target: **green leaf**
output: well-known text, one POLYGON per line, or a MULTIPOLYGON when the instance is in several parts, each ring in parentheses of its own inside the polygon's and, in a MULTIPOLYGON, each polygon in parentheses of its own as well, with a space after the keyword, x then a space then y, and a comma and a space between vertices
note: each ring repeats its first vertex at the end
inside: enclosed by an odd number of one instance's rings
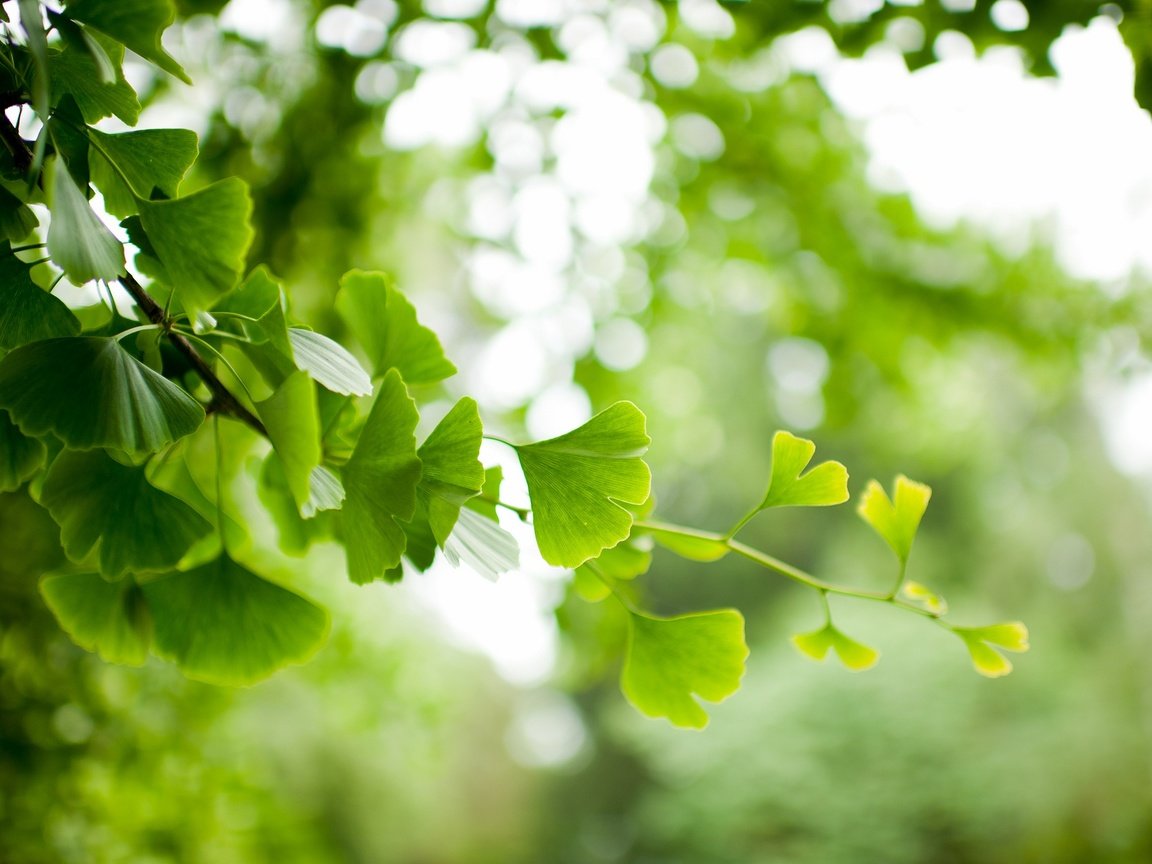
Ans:
POLYGON ((264 265, 253 270, 237 288, 225 297, 213 309, 220 317, 224 327, 230 323, 226 313, 244 316, 247 320, 240 320, 240 332, 255 344, 269 344, 277 351, 294 363, 292 346, 285 311, 285 297, 281 286, 264 265))
POLYGON ((46 11, 50 25, 59 33, 63 40, 69 47, 88 54, 98 70, 100 82, 104 84, 116 84, 118 67, 112 60, 103 46, 85 28, 63 14, 50 9, 46 11))
POLYGON ((446 559, 454 566, 459 566, 462 562, 487 579, 495 581, 500 574, 516 570, 519 566, 519 548, 516 539, 495 521, 469 508, 462 508, 452 532, 445 542, 443 548, 446 559))
POLYGON ((213 562, 186 572, 173 573, 142 585, 154 622, 154 649, 160 657, 174 661, 188 677, 214 684, 247 685, 259 681, 286 665, 306 661, 322 646, 328 632, 328 615, 322 608, 301 595, 265 579, 223 555, 213 562))
POLYGON ((61 51, 49 51, 48 66, 53 102, 57 103, 68 93, 75 99, 87 124, 92 124, 112 114, 128 125, 135 125, 140 115, 141 106, 134 90, 125 79, 122 69, 124 47, 115 41, 98 34, 88 34, 93 41, 101 47, 114 69, 115 79, 113 84, 105 81, 103 64, 94 58, 91 50, 68 44, 61 51))
POLYGON ((497 505, 493 502, 500 500, 500 490, 503 480, 503 470, 499 465, 485 468, 484 481, 480 495, 469 500, 465 507, 485 516, 493 521, 498 521, 497 505))
POLYGON ((231 177, 212 184, 190 195, 170 200, 148 201, 137 199, 140 222, 163 269, 162 281, 175 290, 185 310, 191 314, 208 310, 222 297, 235 287, 241 275, 253 233, 249 220, 252 204, 247 185, 237 178, 231 177))
POLYGON ((574 586, 580 596, 589 602, 599 602, 611 593, 607 580, 632 580, 647 572, 650 567, 652 558, 652 541, 650 537, 633 535, 625 541, 605 550, 597 557, 576 568, 574 572, 574 586))
POLYGON ((695 697, 712 702, 720 702, 739 689, 749 651, 744 639, 744 619, 736 610, 720 610, 666 618, 657 618, 635 613, 630 614, 630 631, 621 681, 622 690, 631 703, 642 713, 650 717, 665 717, 676 726, 699 729, 707 726, 708 716, 695 697))
MULTIPOLYGON (((28 49, 33 59, 32 107, 42 121, 48 117, 51 88, 48 61, 48 46, 41 5, 39 0, 19 0, 22 28, 26 34, 28 49)), ((41 135, 37 140, 31 167, 31 177, 35 177, 43 161, 46 143, 46 139, 41 135)))
POLYGON ((145 662, 151 637, 151 623, 143 593, 132 579, 111 583, 92 573, 63 573, 45 576, 40 585, 41 592, 60 625, 76 644, 87 650, 97 652, 105 661, 137 666, 145 662))
POLYGON ((286 478, 298 507, 302 510, 311 497, 311 474, 321 464, 320 432, 314 383, 306 373, 298 371, 288 377, 269 399, 255 403, 256 410, 267 430, 274 450, 282 461, 286 478))
POLYGON ((76 335, 80 332, 80 322, 67 306, 56 297, 39 287, 31 278, 32 267, 20 259, 8 248, 0 245, 0 348, 12 348, 38 340, 76 335))
POLYGON ((5 188, 0 185, 0 238, 15 242, 22 240, 30 234, 39 224, 39 220, 31 208, 5 188))
POLYGON ((895 504, 876 480, 869 481, 857 509, 859 514, 890 546, 902 563, 906 563, 921 520, 931 497, 931 488, 901 475, 895 481, 895 504))
POLYGON ((323 334, 299 328, 289 328, 288 335, 297 367, 307 372, 320 384, 333 392, 345 395, 370 395, 372 391, 371 379, 355 358, 338 343, 323 334))
POLYGON ((844 666, 853 671, 863 671, 873 667, 878 661, 880 652, 851 638, 829 623, 821 629, 791 637, 794 644, 802 653, 817 661, 823 660, 829 649, 833 649, 844 666))
POLYGON ((334 510, 340 509, 346 496, 344 488, 340 478, 327 467, 323 465, 318 465, 309 473, 309 495, 301 509, 301 515, 305 518, 311 518, 321 511, 334 510))
POLYGON ((59 101, 48 122, 47 126, 56 152, 63 161, 77 186, 88 199, 92 196, 89 187, 90 176, 88 152, 89 144, 82 115, 74 99, 70 94, 66 94, 59 101))
POLYGON ((52 193, 51 211, 52 217, 47 236, 47 248, 52 260, 62 269, 73 284, 80 285, 94 279, 110 282, 125 272, 123 246, 90 207, 87 199, 67 170, 61 170, 59 160, 53 160, 47 172, 52 193))
POLYGON ((176 198, 182 179, 198 154, 197 136, 189 130, 177 129, 140 130, 113 134, 89 128, 88 133, 93 146, 90 155, 92 182, 103 192, 105 208, 109 213, 121 218, 137 213, 137 199, 152 199, 157 189, 166 198, 176 198))
POLYGON ((961 627, 952 627, 953 631, 965 642, 975 668, 981 675, 992 678, 1005 676, 1013 670, 1012 663, 996 648, 1016 652, 1025 652, 1029 650, 1029 636, 1027 628, 1022 622, 1016 621, 971 628, 961 627))
POLYGON ((42 340, 19 347, 0 360, 0 407, 6 408, 25 434, 37 436, 50 432, 58 436, 70 449, 84 450, 106 447, 138 455, 156 452, 169 443, 196 430, 204 420, 204 409, 186 392, 133 357, 113 339, 89 337, 42 340))
POLYGON ((397 520, 411 520, 416 508, 417 488, 421 475, 421 464, 416 451, 414 432, 418 421, 417 410, 397 372, 393 369, 385 376, 355 448, 342 474, 347 498, 341 513, 350 579, 357 584, 363 584, 379 578, 398 565, 406 543, 405 534, 397 520))
POLYGON ((533 508, 535 534, 543 558, 552 565, 574 568, 630 535, 633 515, 619 503, 642 504, 650 494, 650 471, 641 458, 650 443, 643 413, 630 402, 617 402, 574 431, 552 439, 516 448, 526 479, 533 508))
POLYGON ((408 384, 434 383, 456 374, 456 368, 446 357, 435 333, 418 322, 414 308, 385 273, 352 270, 341 279, 341 287, 336 299, 336 308, 370 359, 374 377, 381 377, 391 368, 396 368, 408 384))
POLYGON ((33 476, 43 463, 46 453, 46 449, 41 441, 24 436, 5 411, 0 411, 0 492, 8 492, 17 489, 27 480, 33 476))
POLYGON ((461 507, 466 501, 480 493, 485 481, 484 469, 478 458, 483 432, 476 401, 467 397, 458 401, 432 432, 418 450, 418 456, 424 468, 419 488, 427 500, 429 524, 437 543, 442 546, 452 531, 461 507))
POLYGON ((119 42, 167 72, 191 85, 191 80, 177 62, 164 49, 161 42, 161 33, 174 21, 175 9, 169 0, 79 0, 67 6, 66 14, 73 19, 87 24, 119 42))
POLYGON ((48 473, 41 495, 41 501, 61 528, 61 541, 69 557, 80 563, 98 544, 100 573, 108 579, 118 579, 125 574, 167 570, 175 567, 193 545, 212 531, 213 526, 183 501, 156 488, 146 480, 144 466, 129 467, 121 464, 101 451, 80 452, 64 451, 54 461, 48 473))
POLYGON ((921 583, 913 581, 907 581, 901 585, 900 593, 903 597, 919 606, 934 615, 941 616, 948 612, 948 604, 943 598, 921 583))
POLYGON ((721 559, 731 551, 724 537, 710 533, 676 526, 661 526, 657 523, 650 523, 643 529, 650 533, 654 540, 663 547, 688 560, 707 563, 721 559))
POLYGON ((773 438, 771 476, 765 497, 758 509, 786 506, 832 506, 847 501, 849 497, 847 486, 848 472, 840 462, 826 461, 802 474, 811 460, 816 448, 812 441, 796 437, 785 431, 778 431, 773 438))

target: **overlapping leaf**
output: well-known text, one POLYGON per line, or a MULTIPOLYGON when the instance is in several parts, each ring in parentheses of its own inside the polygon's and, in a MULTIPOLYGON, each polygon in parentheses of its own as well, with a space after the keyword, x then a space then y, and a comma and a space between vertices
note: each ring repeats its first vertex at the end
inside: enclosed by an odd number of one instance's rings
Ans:
POLYGON ((0 493, 15 490, 35 474, 43 462, 46 454, 45 446, 39 440, 25 436, 13 422, 6 411, 0 411, 0 493))
POLYGON ((298 368, 307 372, 319 383, 333 392, 345 395, 368 395, 372 393, 371 379, 352 355, 338 343, 323 334, 299 328, 289 328, 288 335, 293 357, 298 368))
POLYGON ((640 712, 651 717, 664 717, 678 727, 704 728, 709 717, 696 698, 718 703, 738 690, 749 651, 744 639, 744 619, 736 610, 720 610, 668 618, 657 618, 635 613, 630 615, 630 630, 621 684, 624 694, 640 712))
POLYGON ((285 476, 298 508, 303 509, 312 495, 312 472, 321 464, 320 432, 314 384, 306 373, 298 371, 288 377, 268 400, 256 403, 257 412, 264 424, 276 454, 281 459, 285 476))
POLYGON ((176 198, 184 175, 195 160, 198 151, 197 136, 187 129, 157 129, 112 133, 89 129, 88 134, 93 145, 90 155, 92 180, 103 194, 105 208, 109 213, 122 218, 138 212, 137 199, 150 200, 157 189, 165 198, 176 198))
POLYGON ((644 530, 650 534, 657 543, 685 559, 705 563, 713 562, 722 558, 731 551, 726 538, 707 532, 673 526, 662 527, 659 523, 649 523, 644 530))
POLYGON ((5 188, 0 187, 0 240, 19 241, 28 236, 38 225, 39 221, 32 209, 5 188))
POLYGON ((481 491, 485 480, 484 467, 478 459, 483 430, 475 400, 465 397, 458 401, 432 432, 418 450, 418 455, 423 467, 419 490, 426 503, 429 524, 437 544, 442 546, 452 532, 462 505, 481 491))
POLYGON ((52 193, 51 213, 52 217, 48 232, 47 243, 49 253, 53 260, 65 273, 70 281, 78 285, 96 279, 110 282, 125 272, 123 247, 90 207, 87 199, 67 170, 63 169, 58 160, 53 160, 48 171, 52 193))
POLYGON ((174 20, 175 10, 170 0, 78 0, 66 6, 66 14, 75 20, 82 22, 111 37, 167 72, 190 84, 190 80, 184 70, 163 48, 160 35, 174 20))
POLYGON ((19 347, 0 360, 0 407, 6 408, 25 434, 37 436, 50 432, 58 436, 69 448, 80 450, 106 447, 134 454, 149 454, 198 428, 204 420, 204 409, 186 392, 133 357, 114 339, 91 337, 42 340, 19 347))
POLYGON ((66 44, 61 51, 50 50, 47 58, 52 102, 56 103, 67 93, 76 100, 86 123, 91 124, 112 114, 128 125, 135 125, 140 115, 141 106, 136 93, 124 77, 122 70, 124 47, 114 40, 95 33, 91 38, 102 50, 113 68, 115 79, 112 83, 106 80, 103 63, 95 58, 89 47, 66 44))
POLYGON ((651 441, 645 431, 645 415, 632 403, 619 401, 574 431, 550 440, 517 447, 533 506, 534 530, 543 559, 556 566, 576 567, 630 535, 633 516, 621 503, 642 504, 650 493, 650 471, 641 458, 651 441))
POLYGON ((907 562, 916 533, 931 496, 931 488, 901 475, 896 478, 894 500, 890 499, 881 485, 874 480, 869 482, 858 506, 858 513, 889 545, 902 563, 907 562))
POLYGON ((470 508, 462 508, 452 532, 443 545, 445 556, 454 567, 462 562, 487 579, 494 581, 500 574, 516 570, 519 565, 519 548, 516 539, 495 521, 470 508))
POLYGON ((35 284, 31 277, 31 267, 6 248, 0 247, 0 348, 11 348, 38 340, 76 335, 80 332, 80 322, 64 303, 35 284))
POLYGON ((111 583, 93 573, 61 573, 45 576, 40 585, 41 593, 63 630, 81 647, 97 653, 107 661, 138 666, 146 662, 151 636, 151 622, 143 592, 131 579, 111 583))
POLYGON ((61 541, 70 558, 82 562, 98 544, 100 573, 110 579, 118 579, 128 572, 139 573, 172 569, 193 545, 212 531, 212 525, 185 502, 154 487, 146 478, 144 466, 126 466, 97 450, 85 452, 65 451, 55 459, 44 484, 40 500, 61 527, 61 541))

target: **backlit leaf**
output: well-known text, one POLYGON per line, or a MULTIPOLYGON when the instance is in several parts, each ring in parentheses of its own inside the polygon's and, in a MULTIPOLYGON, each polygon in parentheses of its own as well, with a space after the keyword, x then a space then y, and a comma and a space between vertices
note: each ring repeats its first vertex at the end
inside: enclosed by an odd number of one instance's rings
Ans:
POLYGON ((455 567, 462 562, 487 579, 495 581, 500 574, 516 570, 519 566, 519 548, 516 539, 496 522, 469 508, 462 508, 453 530, 443 545, 445 557, 455 567))
POLYGON ((267 269, 262 266, 254 269, 236 289, 222 299, 214 308, 224 327, 238 320, 228 318, 225 313, 233 313, 253 320, 240 320, 238 330, 252 342, 257 344, 268 343, 287 359, 293 360, 293 351, 285 311, 284 290, 267 269))
POLYGON ((146 661, 150 641, 151 623, 143 593, 132 579, 112 583, 93 573, 62 573, 47 576, 41 581, 40 590, 62 629, 81 647, 97 653, 106 661, 138 666, 146 661))
POLYGON ((844 666, 853 671, 863 671, 872 667, 878 662, 880 652, 849 637, 830 623, 818 630, 798 635, 792 637, 793 644, 803 653, 817 661, 823 660, 830 648, 834 651, 844 666))
POLYGON ((115 41, 99 34, 90 34, 92 38, 103 50, 113 67, 116 77, 113 83, 105 82, 103 64, 97 61, 88 48, 65 44, 62 51, 49 50, 48 63, 52 102, 56 103, 67 93, 76 100, 86 123, 92 124, 111 114, 130 126, 137 122, 141 109, 137 94, 124 77, 122 69, 125 48, 115 41))
POLYGON ((192 83, 184 70, 164 49, 161 42, 161 34, 174 20, 175 10, 170 0, 79 0, 66 6, 66 15, 102 32, 186 83, 192 83))
POLYGON ((943 598, 919 582, 907 581, 900 587, 900 595, 935 615, 945 615, 948 610, 948 604, 943 598))
POLYGON ((110 134, 89 128, 88 132, 92 145, 90 156, 92 181, 103 194, 105 210, 118 217, 125 217, 137 212, 137 198, 150 200, 157 189, 167 198, 176 198, 182 178, 198 155, 197 136, 187 129, 155 129, 110 134))
POLYGON ((39 436, 51 431, 69 447, 80 451, 104 446, 137 455, 155 452, 169 443, 196 430, 204 420, 204 409, 189 394, 133 357, 116 340, 96 337, 76 337, 38 341, 19 347, 0 360, 0 407, 6 408, 25 434, 39 436))
POLYGON ((555 566, 576 567, 629 535, 634 517, 621 503, 642 504, 650 493, 650 471, 641 458, 650 443, 643 413, 630 402, 618 402, 566 435, 517 448, 532 502, 535 534, 543 558, 555 566))
POLYGON ((59 160, 53 160, 47 171, 52 192, 51 212, 52 216, 47 238, 47 248, 52 259, 65 273, 70 281, 78 285, 97 279, 110 282, 125 272, 123 246, 91 208, 87 199, 66 169, 62 169, 59 160))
POLYGON ((57 298, 40 287, 31 278, 31 267, 8 249, 0 245, 0 347, 13 348, 26 343, 50 338, 71 336, 80 333, 80 322, 67 306, 57 298))
POLYGON ((848 501, 849 495, 847 487, 848 472, 840 462, 826 461, 803 473, 811 460, 816 448, 812 441, 796 437, 786 431, 778 431, 773 438, 771 475, 768 489, 759 509, 786 506, 830 506, 848 501))
POLYGON ((710 533, 679 527, 663 527, 656 523, 649 523, 644 530, 648 532, 659 545, 688 560, 707 563, 721 559, 731 551, 724 537, 710 533))
POLYGON ((455 374, 457 368, 446 358, 436 334, 419 323, 414 308, 385 273, 352 270, 341 279, 341 287, 336 299, 336 308, 370 359, 374 377, 381 377, 391 368, 396 368, 408 384, 434 383, 455 374))
POLYGON ((61 527, 61 542, 70 558, 81 562, 98 544, 100 573, 110 579, 118 579, 128 572, 137 573, 166 570, 175 566, 195 543, 212 531, 212 525, 182 500, 158 489, 147 481, 144 466, 132 467, 123 465, 98 450, 85 452, 64 451, 53 462, 43 486, 41 501, 61 527))
POLYGON ((141 585, 153 618, 154 650, 159 656, 174 661, 188 677, 214 684, 245 685, 261 680, 286 665, 306 661, 324 642, 328 629, 328 613, 307 598, 263 578, 222 554, 217 560, 186 572, 172 573, 141 585))
POLYGON ((293 355, 298 368, 307 372, 319 383, 333 392, 345 395, 370 395, 372 391, 371 379, 358 362, 343 346, 323 334, 299 328, 290 328, 288 333, 293 355))
POLYGON ((438 544, 442 546, 452 531, 461 507, 466 501, 480 493, 485 481, 484 469, 478 458, 483 432, 475 400, 465 397, 458 401, 417 450, 423 469, 419 488, 427 503, 429 525, 438 544))
POLYGON ((1029 650, 1029 639, 1027 627, 1021 622, 1017 621, 977 627, 954 627, 953 631, 964 641, 976 670, 986 677, 1001 677, 1010 673, 1013 668, 1012 663, 996 648, 1016 652, 1025 652, 1029 650))
POLYGON ((311 473, 321 464, 320 432, 314 383, 306 373, 298 371, 288 377, 268 399, 255 403, 256 410, 267 431, 273 447, 283 465, 285 476, 299 509, 303 509, 311 496, 311 473))
POLYGON ((386 375, 379 388, 375 402, 351 457, 344 468, 342 479, 347 496, 341 514, 350 579, 360 585, 383 577, 386 571, 398 566, 406 544, 405 534, 397 520, 411 520, 415 511, 418 485, 421 475, 421 463, 417 456, 414 433, 418 420, 417 410, 397 372, 393 370, 386 375))
POLYGON ((638 710, 650 717, 665 717, 677 727, 704 728, 709 717, 696 698, 718 703, 738 690, 749 651, 744 639, 744 619, 736 610, 720 610, 668 618, 657 618, 635 613, 630 615, 630 632, 621 681, 622 691, 638 710))
POLYGON ((901 475, 896 478, 894 501, 890 499, 881 485, 875 481, 869 481, 858 507, 858 513, 886 542, 902 562, 907 562, 918 527, 931 497, 931 488, 901 475))

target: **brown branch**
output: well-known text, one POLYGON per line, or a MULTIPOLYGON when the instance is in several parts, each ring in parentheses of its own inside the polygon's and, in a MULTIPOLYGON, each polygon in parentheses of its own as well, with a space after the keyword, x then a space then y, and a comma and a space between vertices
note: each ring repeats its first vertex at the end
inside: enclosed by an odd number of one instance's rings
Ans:
POLYGON ((209 365, 186 337, 171 329, 172 321, 165 315, 164 310, 127 271, 118 280, 151 322, 160 326, 176 349, 180 351, 197 373, 212 394, 212 399, 208 407, 209 412, 214 411, 234 417, 264 436, 268 434, 261 421, 228 390, 209 365))
POLYGON ((27 175, 33 160, 33 153, 10 120, 0 111, 0 139, 10 154, 16 167, 22 174, 27 175))

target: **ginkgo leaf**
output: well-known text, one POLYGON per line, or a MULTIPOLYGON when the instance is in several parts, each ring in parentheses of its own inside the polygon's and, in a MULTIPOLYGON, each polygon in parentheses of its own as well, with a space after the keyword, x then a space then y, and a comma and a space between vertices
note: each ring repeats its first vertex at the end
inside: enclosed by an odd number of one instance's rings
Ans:
POLYGON ((549 564, 574 568, 630 535, 633 515, 619 503, 642 504, 650 493, 650 472, 642 457, 650 443, 643 413, 630 402, 617 402, 574 431, 552 439, 516 448, 525 476, 533 508, 534 530, 541 554, 549 564))
POLYGON ((32 209, 5 188, 0 187, 0 239, 5 239, 9 241, 19 241, 28 236, 38 225, 39 221, 32 209))
POLYGON ((707 725, 708 716, 696 698, 718 703, 739 689, 749 651, 744 638, 744 619, 736 610, 721 610, 667 618, 658 618, 631 613, 628 643, 621 679, 623 693, 641 713, 651 717, 665 717, 676 726, 699 729, 707 725))
POLYGON ((236 289, 224 297, 214 308, 224 325, 229 323, 228 313, 242 316, 240 330, 252 342, 258 344, 268 343, 286 358, 294 362, 293 353, 285 311, 285 301, 283 289, 266 267, 261 266, 254 269, 236 289))
POLYGON ((375 402, 343 474, 346 497, 341 514, 350 579, 357 584, 363 584, 379 578, 398 565, 406 543, 405 533, 397 520, 409 521, 415 513, 418 484, 421 476, 421 464, 416 451, 414 432, 418 421, 418 412, 398 373, 394 369, 386 375, 379 388, 375 402))
POLYGON ((336 299, 336 308, 368 356, 373 368, 373 377, 381 377, 391 368, 397 368, 403 379, 410 384, 434 383, 455 374, 457 368, 446 358, 436 334, 419 323, 414 308, 385 273, 352 270, 341 279, 341 287, 336 299))
POLYGON ((467 397, 460 399, 429 435, 417 452, 423 468, 419 490, 427 498, 428 521, 437 544, 442 546, 451 533, 461 507, 466 501, 480 493, 485 481, 484 469, 478 458, 483 432, 475 400, 467 397))
POLYGON ((98 71, 100 83, 115 84, 117 77, 117 67, 105 49, 88 30, 68 17, 49 8, 47 14, 50 25, 59 33, 64 43, 73 48, 88 54, 98 71))
POLYGON ((496 502, 500 500, 500 490, 503 480, 503 468, 498 465, 486 468, 484 472, 484 482, 480 494, 466 502, 465 507, 483 515, 493 521, 498 521, 497 508, 496 502))
POLYGON ((73 19, 84 23, 114 39, 167 72, 189 84, 192 82, 179 64, 163 48, 160 35, 174 20, 175 10, 170 0, 78 0, 66 6, 66 14, 73 19))
POLYGON ((574 570, 574 586, 581 597, 590 602, 599 602, 611 593, 608 580, 632 580, 648 571, 652 560, 652 539, 648 536, 633 536, 605 550, 596 558, 586 562, 574 570))
POLYGON ((61 540, 67 554, 75 561, 83 561, 98 543, 100 573, 108 579, 118 579, 125 574, 167 570, 175 566, 195 543, 212 531, 212 525, 185 502, 158 489, 147 481, 144 466, 128 467, 97 450, 85 452, 64 451, 53 462, 43 486, 41 501, 61 527, 61 540))
POLYGON ((151 635, 151 622, 143 592, 132 579, 111 583, 94 573, 61 573, 45 576, 40 585, 41 593, 63 630, 81 647, 97 653, 108 662, 139 666, 146 662, 151 635))
POLYGON ((123 246, 91 208, 87 199, 66 169, 62 170, 60 160, 52 160, 47 171, 52 196, 51 209, 52 217, 47 236, 47 248, 53 262, 59 266, 73 284, 81 285, 94 279, 110 282, 125 272, 123 246))
POLYGON ((152 199, 154 190, 158 190, 167 198, 176 198, 184 175, 195 160, 198 152, 197 137, 192 131, 180 129, 153 129, 107 134, 91 127, 87 132, 92 145, 89 157, 93 182, 103 194, 105 210, 121 218, 137 213, 137 199, 152 199))
POLYGON ((311 518, 321 511, 337 510, 341 507, 346 495, 343 485, 339 477, 324 465, 318 465, 309 473, 309 496, 300 510, 301 514, 304 518, 311 518))
POLYGON ((727 555, 731 550, 725 538, 719 535, 678 526, 662 526, 658 523, 648 523, 643 527, 659 545, 688 560, 706 563, 717 561, 727 555))
POLYGON ((49 50, 48 65, 52 102, 57 102, 66 94, 70 94, 76 101, 87 124, 92 124, 112 114, 128 125, 134 125, 139 118, 141 106, 135 91, 124 77, 122 69, 124 46, 99 34, 90 34, 92 39, 104 52, 114 69, 115 81, 110 83, 106 81, 102 64, 87 47, 65 44, 62 51, 49 50))
POLYGON ((333 392, 345 395, 370 395, 372 391, 371 379, 355 358, 341 345, 323 334, 299 328, 289 328, 288 335, 297 368, 307 372, 319 383, 333 392))
POLYGON ((57 337, 73 336, 80 332, 80 322, 64 303, 35 284, 30 275, 32 268, 8 249, 0 247, 0 338, 0 348, 13 348, 30 342, 57 337))
POLYGON ((169 200, 145 201, 138 198, 139 220, 151 247, 163 268, 163 281, 175 291, 185 310, 191 314, 208 310, 223 296, 233 289, 239 281, 253 233, 250 223, 252 204, 247 185, 237 178, 231 177, 212 184, 190 195, 169 200))
POLYGON ((799 438, 785 431, 778 431, 773 438, 771 475, 767 492, 758 509, 787 506, 832 506, 847 501, 849 497, 847 486, 848 476, 846 468, 840 462, 826 461, 803 473, 815 452, 815 444, 810 440, 799 438))
POLYGON ((869 481, 857 509, 859 514, 885 541, 893 550, 902 563, 907 561, 920 523, 931 496, 931 488, 901 475, 896 478, 894 500, 890 500, 882 486, 874 480, 869 481))
POLYGON ((830 648, 834 651, 844 666, 853 671, 863 671, 875 666, 880 656, 878 651, 849 637, 829 622, 821 629, 792 637, 793 644, 804 654, 817 661, 823 660, 830 648))
POLYGON ((0 406, 7 409, 25 434, 37 436, 50 432, 58 436, 70 449, 83 450, 104 447, 139 455, 155 452, 169 443, 196 430, 204 420, 204 409, 189 394, 130 355, 116 340, 96 337, 76 337, 38 341, 19 347, 0 360, 0 406))
POLYGON ((223 555, 214 561, 186 572, 175 572, 141 585, 153 620, 154 651, 161 657, 174 661, 189 678, 224 685, 248 685, 267 677, 284 666, 308 660, 324 642, 328 631, 328 615, 321 607, 299 594, 263 578, 223 555))
POLYGON ((921 583, 913 581, 907 581, 900 587, 900 593, 903 597, 916 604, 934 615, 941 616, 948 612, 948 604, 943 598, 921 583))
POLYGON ((515 537, 493 520, 469 508, 462 508, 453 530, 443 545, 445 557, 454 566, 459 566, 461 561, 482 576, 492 581, 496 580, 500 574, 516 570, 519 566, 519 548, 515 537))
POLYGON ((1016 621, 978 627, 952 627, 953 631, 964 641, 976 670, 982 675, 993 678, 1005 676, 1013 670, 1012 663, 996 648, 1016 652, 1025 652, 1029 650, 1029 635, 1026 627, 1022 622, 1016 621))
POLYGON ((43 443, 37 439, 25 436, 13 422, 6 411, 0 411, 0 492, 7 492, 17 489, 27 480, 34 475, 43 463, 46 453, 43 443))
POLYGON ((256 411, 264 425, 277 456, 282 460, 285 476, 298 508, 303 509, 312 495, 312 473, 321 463, 320 432, 314 382, 305 372, 297 371, 288 377, 268 399, 255 403, 256 411))

